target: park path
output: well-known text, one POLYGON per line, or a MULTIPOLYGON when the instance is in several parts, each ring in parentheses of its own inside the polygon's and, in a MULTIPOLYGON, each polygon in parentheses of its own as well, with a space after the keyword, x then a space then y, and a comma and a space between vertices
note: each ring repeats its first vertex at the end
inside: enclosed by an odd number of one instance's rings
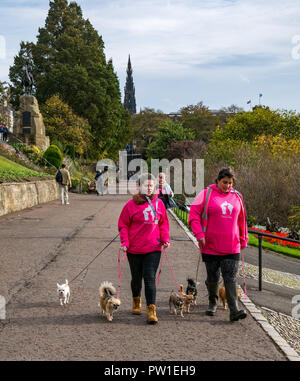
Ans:
MULTIPOLYGON (((176 361, 233 360, 237 361, 254 360, 286 361, 286 357, 251 316, 244 320, 234 323, 229 323, 228 312, 220 306, 215 317, 206 317, 207 293, 204 283, 206 270, 200 261, 198 295, 198 306, 183 318, 170 315, 168 301, 171 290, 176 288, 167 261, 163 261, 162 272, 157 293, 157 302, 159 323, 154 326, 147 325, 144 303, 142 316, 131 316, 130 277, 128 263, 122 263, 121 296, 122 305, 111 324, 99 315, 98 290, 100 283, 106 279, 118 286, 118 267, 117 258, 119 246, 118 237, 71 285, 71 304, 66 308, 60 307, 56 293, 56 283, 62 283, 66 278, 71 281, 117 234, 117 219, 129 195, 107 195, 103 196, 70 194, 70 206, 61 206, 58 200, 0 218, 0 261, 1 267, 0 294, 7 298, 6 321, 0 324, 0 360, 87 360, 126 361, 132 360, 147 361, 171 360, 176 361)), ((193 242, 179 239, 186 237, 184 231, 170 215, 171 247, 168 254, 177 282, 186 285, 186 276, 195 276, 198 259, 198 251, 193 242)))

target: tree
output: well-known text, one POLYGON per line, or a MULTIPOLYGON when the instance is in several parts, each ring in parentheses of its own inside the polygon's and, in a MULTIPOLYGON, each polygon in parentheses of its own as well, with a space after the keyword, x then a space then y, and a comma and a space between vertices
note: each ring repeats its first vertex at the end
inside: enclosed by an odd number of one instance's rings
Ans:
POLYGON ((45 104, 41 106, 41 111, 46 129, 46 133, 49 137, 51 142, 57 140, 64 146, 71 144, 75 145, 74 146, 75 151, 79 156, 87 152, 91 139, 91 129, 87 120, 76 115, 68 105, 66 104, 56 95, 47 100, 45 104))
MULTIPOLYGON (((89 20, 83 18, 81 9, 74 1, 69 4, 67 0, 50 0, 50 6, 44 27, 39 29, 36 45, 31 43, 29 47, 33 58, 33 68, 36 86, 36 96, 40 104, 44 103, 54 95, 58 94, 62 101, 70 106, 76 114, 88 120, 93 135, 89 155, 96 158, 102 155, 105 149, 110 155, 109 146, 115 152, 117 148, 123 147, 131 132, 131 128, 128 116, 122 105, 118 79, 110 59, 107 63, 104 53, 104 44, 102 38, 93 27, 89 20), (117 135, 117 141, 111 142, 115 137, 117 135)), ((20 72, 16 61, 12 72, 20 72)))
POLYGON ((169 121, 169 117, 161 111, 149 108, 145 108, 139 113, 132 116, 132 126, 135 139, 138 147, 146 148, 149 144, 153 141, 154 135, 158 130, 160 124, 165 121, 169 121))
POLYGON ((184 128, 194 131, 196 141, 197 140, 203 140, 204 142, 208 142, 212 135, 212 133, 220 122, 218 118, 212 114, 210 110, 200 102, 195 105, 191 105, 181 108, 180 113, 181 111, 182 117, 182 124, 184 128))
POLYGON ((257 137, 261 135, 267 135, 276 136, 282 133, 283 136, 290 139, 300 137, 300 117, 291 112, 286 112, 274 111, 267 107, 256 107, 251 111, 238 113, 228 120, 226 125, 222 128, 217 128, 213 135, 213 139, 217 141, 224 141, 227 139, 252 142, 257 137))
POLYGON ((158 130, 154 135, 154 139, 151 144, 147 148, 147 158, 161 159, 165 157, 165 155, 169 148, 172 142, 189 140, 194 139, 194 132, 184 128, 181 123, 168 120, 159 125, 158 130))
POLYGON ((222 108, 218 111, 217 116, 220 120, 221 121, 221 125, 224 125, 227 121, 228 119, 233 117, 236 114, 244 111, 243 108, 239 107, 236 105, 232 104, 231 106, 222 108))
POLYGON ((7 108, 10 104, 11 100, 11 90, 9 85, 5 80, 4 82, 0 81, 0 122, 1 126, 3 124, 7 126, 9 123, 9 118, 7 108))

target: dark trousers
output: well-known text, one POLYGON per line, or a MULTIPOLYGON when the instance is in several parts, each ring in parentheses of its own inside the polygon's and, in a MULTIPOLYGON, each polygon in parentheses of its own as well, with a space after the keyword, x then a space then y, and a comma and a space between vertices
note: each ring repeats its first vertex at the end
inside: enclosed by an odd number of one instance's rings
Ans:
POLYGON ((207 273, 207 282, 215 283, 219 282, 221 271, 225 283, 231 283, 236 282, 239 264, 239 260, 232 259, 228 259, 222 257, 212 261, 205 262, 207 273))
POLYGON ((129 263, 132 277, 131 284, 132 296, 134 297, 141 296, 142 283, 142 279, 144 279, 145 291, 145 295, 147 306, 151 304, 155 304, 156 298, 156 287, 155 282, 156 274, 159 264, 161 256, 161 252, 159 251, 145 254, 137 254, 127 253, 129 263))

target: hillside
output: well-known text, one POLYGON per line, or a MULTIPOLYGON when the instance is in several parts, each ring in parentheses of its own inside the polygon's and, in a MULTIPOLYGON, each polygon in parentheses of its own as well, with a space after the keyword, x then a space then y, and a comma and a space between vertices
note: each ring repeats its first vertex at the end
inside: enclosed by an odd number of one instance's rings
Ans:
POLYGON ((46 173, 42 172, 38 172, 38 171, 27 168, 24 166, 6 158, 6 157, 0 155, 0 183, 7 182, 18 181, 16 182, 25 181, 32 181, 37 179, 50 178, 48 177, 54 178, 46 173))

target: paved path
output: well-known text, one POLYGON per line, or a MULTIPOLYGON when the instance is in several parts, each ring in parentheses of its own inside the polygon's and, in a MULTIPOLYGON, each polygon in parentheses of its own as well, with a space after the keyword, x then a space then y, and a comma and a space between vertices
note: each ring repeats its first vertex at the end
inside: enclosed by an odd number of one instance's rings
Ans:
MULTIPOLYGON (((262 291, 259 291, 258 279, 246 279, 247 291, 252 301, 258 306, 262 306, 291 316, 292 309, 296 305, 291 303, 294 295, 300 295, 300 290, 294 288, 286 287, 263 281, 262 284, 262 291)), ((298 259, 282 255, 283 254, 274 253, 263 250, 263 259, 262 263, 264 268, 275 270, 287 273, 300 275, 300 260, 298 259)), ((255 247, 248 247, 245 251, 245 262, 253 265, 258 266, 258 249, 255 247)), ((243 280, 239 278, 240 283, 242 284, 243 280)))
MULTIPOLYGON (((118 286, 118 269, 117 258, 119 240, 109 246, 71 286, 71 304, 66 308, 60 307, 56 293, 56 284, 75 277, 117 233, 117 219, 124 204, 129 196, 103 196, 70 194, 70 205, 62 206, 56 201, 9 215, 0 217, 0 237, 1 241, 0 256, 1 269, 0 292, 8 301, 6 322, 0 325, 0 360, 193 360, 287 360, 284 355, 251 316, 242 321, 230 324, 227 311, 220 307, 215 317, 206 317, 207 294, 203 280, 198 287, 199 297, 198 306, 188 315, 183 318, 170 315, 168 307, 169 293, 175 286, 166 259, 163 263, 161 278, 157 294, 159 324, 153 327, 146 324, 145 305, 141 316, 131 316, 130 277, 128 263, 122 264, 121 299, 122 305, 111 324, 99 315, 98 302, 98 288, 101 281, 108 280, 118 286)), ((177 281, 186 284, 186 276, 195 276, 198 258, 198 250, 192 242, 172 240, 169 258, 177 281)), ((175 238, 184 236, 178 224, 170 217, 171 236, 175 238)), ((200 263, 199 280, 205 279, 205 267, 200 263)))

